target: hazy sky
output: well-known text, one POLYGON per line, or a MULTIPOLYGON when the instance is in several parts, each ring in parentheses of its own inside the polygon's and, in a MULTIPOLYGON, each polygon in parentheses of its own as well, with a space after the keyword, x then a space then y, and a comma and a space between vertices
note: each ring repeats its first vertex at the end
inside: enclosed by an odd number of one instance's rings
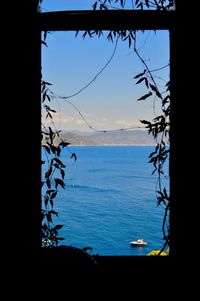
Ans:
MULTIPOLYGON (((143 101, 137 101, 138 98, 149 92, 144 84, 136 85, 136 81, 132 78, 138 73, 143 72, 144 66, 134 53, 133 49, 128 47, 128 43, 119 40, 115 54, 109 65, 89 87, 76 96, 68 99, 71 102, 79 109, 91 126, 101 130, 115 129, 141 125, 138 119, 151 119, 155 116, 153 108, 154 101, 152 97, 143 101)), ((83 40, 81 32, 75 39, 75 32, 50 32, 46 40, 48 47, 42 46, 42 75, 44 80, 52 83, 51 89, 56 94, 63 96, 69 96, 75 94, 92 80, 107 62, 111 56, 115 46, 115 42, 112 43, 107 41, 105 32, 103 37, 91 39, 87 37, 83 40)), ((140 54, 148 65, 151 71, 169 64, 169 35, 168 31, 145 31, 145 33, 137 32, 137 48, 139 48, 140 54)), ((67 130, 90 130, 75 110, 73 106, 61 99, 57 99, 50 104, 58 113, 54 114, 54 118, 59 128, 67 130)), ((95 1, 77 1, 43 1, 42 6, 48 10, 79 9, 90 9, 90 4, 95 1), (89 5, 83 5, 83 3, 89 3, 89 5)), ((169 67, 153 73, 156 77, 155 78, 162 91, 164 85, 169 79, 169 67)), ((159 113, 159 99, 155 100, 156 108, 156 113, 159 113)))

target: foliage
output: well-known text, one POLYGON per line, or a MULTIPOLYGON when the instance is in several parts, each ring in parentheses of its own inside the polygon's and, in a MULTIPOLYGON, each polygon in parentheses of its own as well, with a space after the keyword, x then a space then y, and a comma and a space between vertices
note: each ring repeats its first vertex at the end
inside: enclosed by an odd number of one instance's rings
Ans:
MULTIPOLYGON (((61 155, 62 151, 70 145, 70 143, 62 139, 60 132, 62 131, 56 129, 53 119, 52 113, 56 113, 57 112, 48 105, 51 101, 51 97, 49 94, 49 87, 52 84, 42 79, 41 82, 41 101, 43 109, 45 113, 45 118, 51 122, 51 126, 46 127, 42 123, 42 131, 41 135, 42 141, 42 147, 45 153, 46 160, 41 162, 46 165, 46 170, 44 174, 44 180, 42 183, 43 192, 42 201, 41 220, 42 218, 42 246, 48 246, 52 247, 58 245, 58 242, 64 240, 64 238, 59 236, 59 230, 64 226, 62 225, 53 223, 55 215, 58 217, 58 212, 54 210, 54 205, 56 197, 60 189, 65 189, 65 166, 61 159, 61 155), (46 101, 48 104, 47 106, 46 101)), ((72 152, 71 157, 72 159, 77 160, 76 154, 72 152)), ((46 32, 44 35, 44 39, 42 44, 46 45, 46 32)))
MULTIPOLYGON (((171 9, 169 8, 173 7, 173 1, 171 0, 134 0, 136 1, 132 1, 132 8, 135 9, 142 9, 140 10, 147 9, 166 10, 171 9)), ((118 8, 125 9, 126 7, 126 0, 96 0, 92 6, 94 10, 98 9, 101 10, 116 9, 116 6, 114 5, 118 4, 119 5, 118 8)))
POLYGON ((166 252, 162 251, 162 252, 159 250, 154 250, 150 252, 146 255, 149 256, 159 256, 157 255, 162 256, 167 256, 168 254, 166 252))
MULTIPOLYGON (((42 147, 45 153, 46 157, 46 161, 42 161, 42 164, 47 164, 46 171, 44 175, 44 181, 42 182, 42 186, 46 186, 42 189, 45 190, 44 195, 42 201, 42 241, 44 246, 56 246, 60 240, 64 239, 58 235, 58 231, 64 226, 59 224, 53 225, 53 217, 58 216, 58 212, 54 210, 54 202, 57 195, 60 189, 65 189, 65 185, 64 181, 65 175, 65 166, 61 160, 61 154, 63 149, 68 147, 69 143, 61 138, 59 130, 54 130, 49 126, 47 129, 42 123, 42 147)), ((50 119, 54 126, 52 114, 57 112, 52 109, 47 105, 45 103, 46 101, 50 102, 52 100, 48 94, 48 87, 49 83, 42 80, 41 85, 42 100, 43 108, 46 112, 46 119, 50 119)), ((73 154, 70 156, 76 160, 76 156, 77 155, 73 154)))

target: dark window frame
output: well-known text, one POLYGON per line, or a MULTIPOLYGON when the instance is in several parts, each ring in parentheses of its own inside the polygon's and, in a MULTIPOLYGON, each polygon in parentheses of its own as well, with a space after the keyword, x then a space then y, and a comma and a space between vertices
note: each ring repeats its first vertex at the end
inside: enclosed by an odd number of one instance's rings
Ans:
MULTIPOLYGON (((177 204, 175 206, 176 190, 175 186, 177 175, 174 171, 175 161, 177 157, 176 148, 176 136, 179 130, 175 127, 176 113, 177 111, 175 103, 177 96, 176 82, 177 80, 177 69, 176 58, 177 54, 176 45, 176 39, 177 35, 176 30, 176 11, 143 11, 122 10, 118 11, 70 11, 39 13, 34 13, 32 17, 35 25, 31 33, 32 38, 31 41, 30 54, 34 57, 30 66, 32 73, 32 93, 29 104, 32 111, 32 117, 30 118, 32 138, 32 147, 31 158, 35 158, 30 162, 32 171, 34 176, 34 180, 30 188, 30 223, 31 242, 30 246, 32 255, 40 255, 41 251, 41 166, 37 163, 41 161, 41 106, 40 102, 41 97, 40 93, 41 67, 41 31, 96 30, 113 30, 130 29, 134 30, 149 29, 160 30, 164 29, 170 31, 170 66, 171 92, 171 111, 170 115, 171 123, 170 137, 171 141, 170 164, 170 171, 173 169, 173 173, 170 172, 170 192, 173 197, 173 204, 171 204, 170 224, 171 226, 171 254, 174 255, 177 253, 176 242, 177 231, 175 226, 176 222, 177 204)), ((117 256, 110 261, 116 263, 117 256)), ((104 256, 100 256, 104 261, 108 257, 104 256)), ((124 258, 126 263, 127 257, 124 258)))

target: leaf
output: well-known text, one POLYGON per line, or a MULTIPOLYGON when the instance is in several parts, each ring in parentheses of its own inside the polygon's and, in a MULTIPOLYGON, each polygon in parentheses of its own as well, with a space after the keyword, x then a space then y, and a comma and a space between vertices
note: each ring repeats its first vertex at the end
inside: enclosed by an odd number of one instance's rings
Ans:
POLYGON ((63 141, 59 143, 59 146, 65 147, 71 144, 72 143, 70 143, 63 141))
POLYGON ((44 102, 46 97, 46 91, 45 91, 42 96, 42 102, 44 102))
POLYGON ((49 179, 46 180, 46 186, 47 184, 48 188, 51 188, 51 183, 49 179))
POLYGON ((167 103, 169 102, 168 99, 170 100, 170 96, 168 94, 163 100, 162 104, 163 106, 167 103))
POLYGON ((151 89, 156 92, 157 90, 158 89, 154 86, 155 85, 149 84, 151 89))
POLYGON ((147 88, 149 88, 148 83, 148 81, 146 77, 145 80, 145 84, 147 88))
POLYGON ((57 191, 56 190, 52 192, 51 195, 51 199, 55 198, 57 194, 57 191))
POLYGON ((168 199, 168 197, 167 192, 165 187, 164 186, 163 192, 166 199, 168 199))
POLYGON ((60 169, 61 174, 62 178, 63 179, 64 179, 65 173, 66 172, 62 169, 60 169))
POLYGON ((62 162, 62 161, 57 158, 53 158, 52 161, 56 161, 60 167, 66 168, 64 167, 66 167, 62 162))
POLYGON ((152 158, 147 162, 150 163, 155 162, 157 157, 154 157, 152 158))
POLYGON ((147 157, 150 158, 157 153, 155 151, 151 153, 149 153, 151 154, 147 157))
POLYGON ((47 31, 44 31, 44 42, 46 39, 47 35, 47 31))
POLYGON ((145 0, 145 3, 148 8, 149 8, 149 0, 145 0))
POLYGON ((54 179, 55 183, 56 190, 59 184, 63 189, 65 189, 65 185, 63 181, 63 180, 56 178, 54 179))
POLYGON ((146 94, 138 99, 137 100, 137 101, 144 100, 152 95, 152 92, 148 92, 150 93, 146 94))
POLYGON ((96 11, 97 6, 97 2, 95 2, 92 6, 94 11, 95 9, 96 11))
POLYGON ((48 179, 50 176, 52 172, 52 166, 50 166, 50 168, 46 171, 45 175, 45 179, 48 179))
POLYGON ((53 210, 51 210, 48 212, 54 215, 58 216, 58 212, 53 210))
POLYGON ((64 226, 60 224, 56 225, 52 230, 58 230, 62 228, 64 226))
POLYGON ((156 94, 157 96, 162 99, 162 97, 159 91, 157 89, 156 94))
POLYGON ((48 47, 46 43, 46 42, 41 40, 41 43, 47 47, 48 47))
POLYGON ((110 32, 107 37, 107 39, 112 41, 113 43, 113 39, 112 32, 110 32))
POLYGON ((61 150, 59 146, 57 148, 57 155, 59 158, 61 151, 61 150))
POLYGON ((72 153, 71 158, 72 159, 73 157, 76 162, 77 158, 77 157, 75 153, 72 153))
POLYGON ((151 125, 151 122, 144 120, 140 120, 141 123, 151 125))
POLYGON ((138 84, 142 82, 142 81, 146 79, 146 77, 143 77, 137 81, 136 84, 138 84))
POLYGON ((46 116, 46 120, 49 116, 52 120, 52 115, 48 112, 46 116))
POLYGON ((45 84, 48 85, 53 85, 50 83, 45 81, 45 84))
POLYGON ((145 74, 145 70, 144 72, 140 73, 133 77, 136 78, 137 78, 145 74))
POLYGON ((57 150, 57 147, 53 145, 48 142, 47 143, 48 145, 51 150, 51 151, 54 155, 57 150))

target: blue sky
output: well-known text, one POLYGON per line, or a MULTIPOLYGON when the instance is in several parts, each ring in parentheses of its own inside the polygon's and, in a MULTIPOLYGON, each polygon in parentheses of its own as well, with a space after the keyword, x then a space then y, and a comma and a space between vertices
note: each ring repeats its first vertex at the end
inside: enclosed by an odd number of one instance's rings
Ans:
MULTIPOLYGON (((144 67, 131 48, 128 47, 128 43, 120 41, 119 39, 116 52, 112 60, 108 66, 98 78, 86 89, 76 96, 68 99, 80 110, 83 115, 92 126, 100 130, 105 130, 122 128, 134 126, 142 126, 138 119, 146 119, 151 120, 155 117, 153 107, 154 103, 158 115, 160 102, 157 98, 154 102, 153 98, 143 101, 137 101, 138 98, 149 92, 144 84, 136 85, 133 77, 144 70, 144 67)), ((75 38, 75 32, 50 32, 46 40, 48 47, 42 46, 42 73, 43 79, 51 83, 51 88, 55 94, 63 96, 69 96, 75 93, 89 83, 107 62, 111 56, 114 50, 115 44, 107 41, 105 32, 103 37, 99 38, 82 38, 81 33, 75 38)), ((148 65, 151 71, 169 64, 169 35, 168 31, 145 31, 145 33, 137 32, 137 48, 139 48, 140 54, 148 65)), ((57 126, 63 130, 74 130, 89 131, 88 127, 83 121, 73 107, 61 99, 56 99, 51 105, 57 112, 54 116, 57 126)), ((87 9, 86 3, 94 1, 80 1, 43 1, 42 6, 50 10, 56 9, 61 10, 65 9, 65 3, 68 9, 87 9), (59 4, 53 7, 53 2, 59 4), (47 6, 47 2, 51 4, 47 6)), ((154 73, 157 83, 163 92, 163 86, 169 79, 169 67, 154 73)))
MULTIPOLYGON (((86 10, 91 9, 92 4, 93 4, 97 1, 95 0, 43 0, 42 3, 42 7, 47 10, 55 11, 64 10, 80 10, 82 9, 86 10)), ((127 0, 127 6, 128 8, 132 8, 132 0, 127 0)), ((117 7, 119 7, 118 3, 114 5, 117 7)))

